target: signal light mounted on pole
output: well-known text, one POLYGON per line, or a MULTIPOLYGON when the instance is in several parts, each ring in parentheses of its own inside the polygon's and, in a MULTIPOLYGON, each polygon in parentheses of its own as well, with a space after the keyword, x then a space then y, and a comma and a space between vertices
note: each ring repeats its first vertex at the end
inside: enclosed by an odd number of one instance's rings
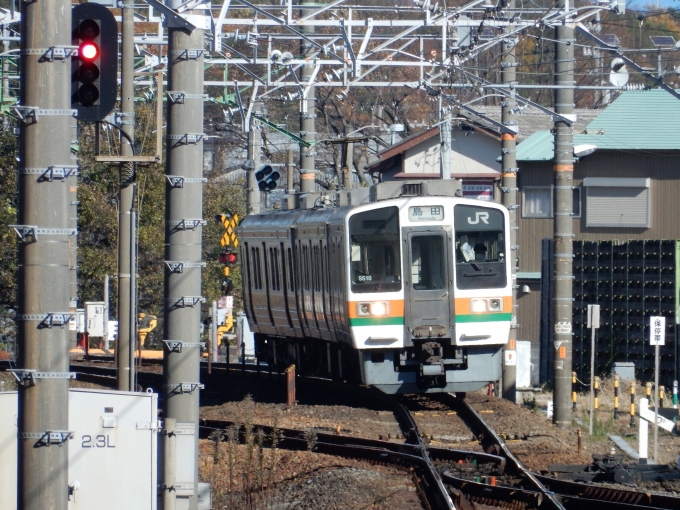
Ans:
POLYGON ((278 171, 273 169, 273 167, 269 165, 266 165, 256 172, 255 176, 258 183, 258 187, 260 191, 271 191, 277 188, 281 175, 278 171))
POLYGON ((78 120, 86 122, 99 122, 113 110, 117 97, 118 43, 118 27, 114 16, 104 5, 93 3, 77 4, 72 10, 72 41, 74 46, 78 46, 78 55, 72 59, 72 108, 78 110, 78 120))

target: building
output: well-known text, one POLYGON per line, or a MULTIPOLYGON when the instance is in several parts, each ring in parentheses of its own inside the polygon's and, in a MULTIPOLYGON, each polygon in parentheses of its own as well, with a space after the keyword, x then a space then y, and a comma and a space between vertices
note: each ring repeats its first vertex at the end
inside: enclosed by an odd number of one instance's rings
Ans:
MULTIPOLYGON (((663 90, 653 90, 642 92, 624 92, 583 129, 574 129, 575 162, 573 180, 574 190, 573 231, 575 240, 596 241, 611 241, 680 239, 680 223, 676 209, 680 192, 680 174, 676 166, 680 151, 680 101, 663 90)), ((542 240, 553 238, 553 135, 548 131, 538 131, 518 145, 517 156, 519 170, 518 177, 521 199, 518 227, 519 262, 518 283, 519 326, 518 339, 529 340, 537 346, 540 335, 539 321, 541 298, 542 240)), ((549 296, 543 296, 545 306, 549 306, 549 296)))
MULTIPOLYGON (((465 197, 501 202, 501 190, 500 186, 501 172, 500 160, 501 150, 501 134, 484 117, 500 122, 500 107, 479 107, 475 108, 484 116, 475 121, 463 116, 454 119, 452 125, 451 164, 451 177, 463 180, 463 192, 465 197)), ((365 171, 384 181, 405 179, 440 179, 440 127, 436 126, 402 140, 379 154, 380 160, 367 167, 365 171)), ((552 121, 548 115, 532 110, 523 110, 515 115, 519 129, 518 141, 522 141, 537 130, 550 129, 552 121)), ((600 112, 591 110, 577 110, 579 117, 577 128, 582 128, 600 112)))

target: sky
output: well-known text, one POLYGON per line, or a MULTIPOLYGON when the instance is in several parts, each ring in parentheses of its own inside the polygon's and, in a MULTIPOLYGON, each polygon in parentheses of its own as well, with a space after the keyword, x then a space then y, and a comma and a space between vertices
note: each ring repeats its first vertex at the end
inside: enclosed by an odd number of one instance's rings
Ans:
POLYGON ((643 9, 647 5, 659 5, 664 8, 673 8, 680 9, 680 1, 676 0, 630 0, 626 2, 626 9, 643 9))

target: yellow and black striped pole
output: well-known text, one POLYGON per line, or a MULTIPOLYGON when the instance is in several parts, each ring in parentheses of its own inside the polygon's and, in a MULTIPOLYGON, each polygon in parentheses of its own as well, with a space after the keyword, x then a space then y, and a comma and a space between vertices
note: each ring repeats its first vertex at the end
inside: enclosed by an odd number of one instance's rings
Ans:
POLYGON ((614 419, 618 419, 619 415, 619 375, 614 375, 614 419))
POLYGON ((664 406, 664 401, 665 387, 662 385, 660 385, 659 388, 659 402, 658 406, 659 408, 663 408, 664 406))
POLYGON ((576 385, 577 381, 576 376, 576 372, 572 372, 572 409, 576 411, 577 403, 577 398, 576 385))
POLYGON ((599 407, 599 403, 598 400, 600 388, 600 380, 599 376, 595 376, 594 379, 594 409, 596 413, 599 407))
POLYGON ((648 401, 648 405, 651 405, 652 402, 651 397, 651 393, 652 383, 647 381, 645 391, 646 397, 648 401))
POLYGON ((635 383, 631 381, 630 386, 630 422, 629 426, 634 428, 635 424, 635 383))

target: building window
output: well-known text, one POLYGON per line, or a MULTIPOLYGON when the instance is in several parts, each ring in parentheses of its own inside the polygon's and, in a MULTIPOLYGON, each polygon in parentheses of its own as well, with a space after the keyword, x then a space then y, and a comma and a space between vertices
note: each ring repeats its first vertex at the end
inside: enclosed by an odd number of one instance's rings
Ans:
POLYGON ((523 187, 523 201, 522 216, 526 218, 551 218, 553 209, 552 200, 552 187, 523 187))
MULTIPOLYGON (((556 202, 555 191, 553 187, 525 187, 523 190, 524 201, 523 208, 523 217, 528 218, 554 218, 554 206, 556 202)), ((573 203, 572 216, 575 218, 581 218, 581 187, 575 187, 572 189, 573 195, 573 203)))
POLYGON ((586 227, 650 228, 650 178, 584 178, 583 185, 586 189, 586 227))
POLYGON ((574 187, 572 191, 573 191, 573 217, 580 218, 582 213, 581 210, 581 187, 574 187))

